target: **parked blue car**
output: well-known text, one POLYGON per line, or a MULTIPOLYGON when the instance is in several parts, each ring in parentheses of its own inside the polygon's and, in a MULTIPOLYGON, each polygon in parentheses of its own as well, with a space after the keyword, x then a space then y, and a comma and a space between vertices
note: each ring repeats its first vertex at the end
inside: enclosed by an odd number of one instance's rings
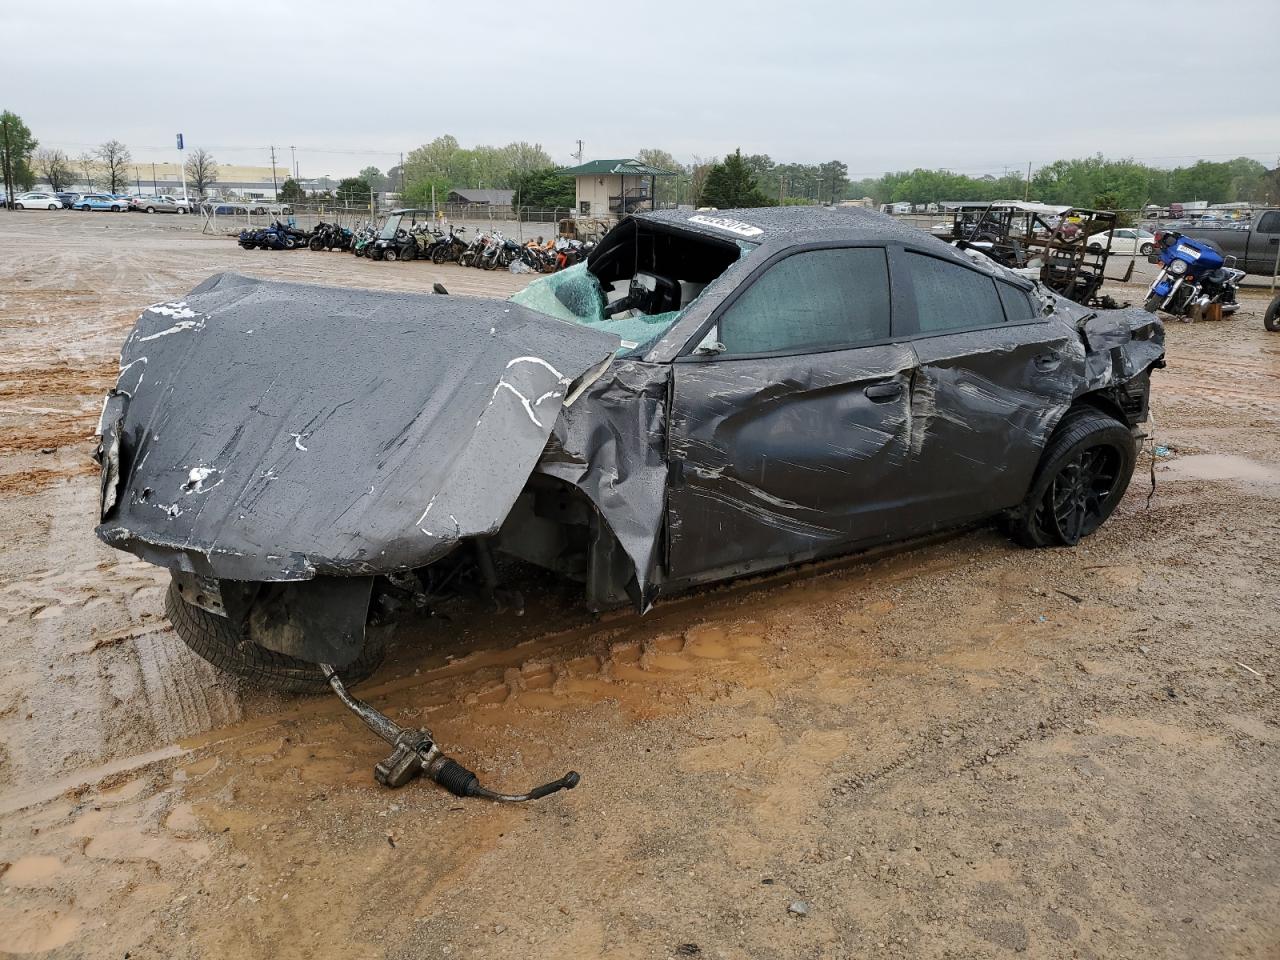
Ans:
POLYGON ((84 211, 101 210, 120 212, 127 210, 127 201, 119 199, 107 194, 87 194, 80 197, 73 208, 84 211))

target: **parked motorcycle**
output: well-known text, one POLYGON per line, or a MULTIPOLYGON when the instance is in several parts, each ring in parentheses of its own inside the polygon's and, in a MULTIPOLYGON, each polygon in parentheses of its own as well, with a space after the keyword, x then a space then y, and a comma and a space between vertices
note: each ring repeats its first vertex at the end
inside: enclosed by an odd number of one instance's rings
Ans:
POLYGON ((352 231, 337 224, 320 221, 312 232, 309 244, 311 251, 332 250, 336 249, 344 251, 350 248, 353 237, 352 231))
POLYGON ((1280 332, 1280 295, 1277 295, 1270 303, 1264 315, 1264 325, 1266 330, 1273 332, 1280 332))
POLYGON ((450 227, 433 245, 430 250, 430 258, 434 264, 442 264, 446 262, 457 262, 462 253, 468 249, 468 243, 463 235, 466 231, 466 227, 450 227))
POLYGON ((1236 257, 1225 257, 1208 243, 1190 238, 1175 231, 1163 231, 1159 239, 1159 251, 1148 258, 1149 262, 1162 264, 1162 269, 1151 285, 1144 306, 1148 312, 1164 311, 1188 322, 1215 315, 1228 316, 1237 311, 1236 291, 1245 272, 1234 267, 1236 257))
POLYGON ((372 244, 376 241, 378 233, 376 226, 369 224, 355 231, 350 248, 356 257, 365 257, 372 244))

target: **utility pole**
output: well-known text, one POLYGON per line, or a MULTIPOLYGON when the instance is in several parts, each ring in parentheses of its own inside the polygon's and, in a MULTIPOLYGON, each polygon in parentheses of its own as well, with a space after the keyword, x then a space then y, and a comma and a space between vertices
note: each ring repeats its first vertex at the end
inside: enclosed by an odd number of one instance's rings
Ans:
POLYGON ((295 181, 299 178, 296 156, 295 147, 291 145, 290 147, 291 155, 291 165, 293 169, 293 174, 295 181))
POLYGON ((577 146, 577 152, 570 155, 574 156, 577 160, 581 165, 584 151, 584 143, 582 139, 576 140, 577 146))
POLYGON ((156 166, 154 162, 152 162, 153 178, 153 195, 158 195, 158 182, 156 172, 156 166))
POLYGON ((1027 172, 1024 191, 1024 202, 1029 201, 1029 188, 1030 184, 1032 163, 1029 160, 1027 167, 1027 172))
POLYGON ((778 201, 780 206, 782 205, 784 197, 785 178, 781 175, 779 177, 779 197, 778 201))
POLYGON ((274 146, 270 146, 273 182, 273 200, 278 199, 279 193, 277 184, 276 161, 274 146))

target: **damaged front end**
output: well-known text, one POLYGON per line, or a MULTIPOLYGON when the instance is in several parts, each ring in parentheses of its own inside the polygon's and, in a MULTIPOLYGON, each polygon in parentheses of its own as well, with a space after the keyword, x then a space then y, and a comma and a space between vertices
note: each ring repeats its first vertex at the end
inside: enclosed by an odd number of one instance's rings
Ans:
POLYGON ((99 538, 170 570, 183 601, 247 629, 253 643, 300 660, 346 665, 359 654, 374 580, 389 583, 447 557, 463 541, 497 535, 541 454, 563 404, 584 375, 600 369, 618 347, 617 337, 564 324, 509 302, 323 288, 222 275, 204 282, 183 301, 148 308, 123 346, 120 373, 101 417, 102 499, 99 538))

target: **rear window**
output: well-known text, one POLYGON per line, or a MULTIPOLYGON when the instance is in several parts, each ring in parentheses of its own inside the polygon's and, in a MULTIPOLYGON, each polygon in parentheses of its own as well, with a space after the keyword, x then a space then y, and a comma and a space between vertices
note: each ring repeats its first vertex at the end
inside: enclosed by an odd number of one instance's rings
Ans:
POLYGON ((920 332, 931 333, 998 325, 1005 323, 1005 314, 997 294, 995 281, 986 275, 959 265, 929 256, 908 252, 910 275, 916 303, 920 332))
POLYGON ((1037 318, 1037 313, 1029 294, 1022 290, 1004 282, 997 281, 996 285, 1000 301, 1004 309, 1007 322, 1020 322, 1037 318))

